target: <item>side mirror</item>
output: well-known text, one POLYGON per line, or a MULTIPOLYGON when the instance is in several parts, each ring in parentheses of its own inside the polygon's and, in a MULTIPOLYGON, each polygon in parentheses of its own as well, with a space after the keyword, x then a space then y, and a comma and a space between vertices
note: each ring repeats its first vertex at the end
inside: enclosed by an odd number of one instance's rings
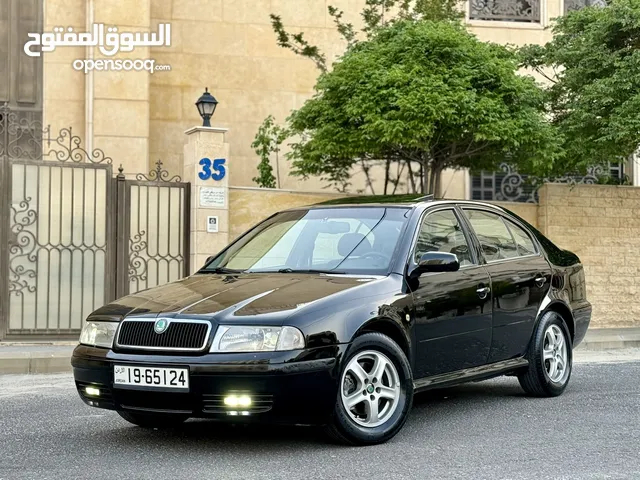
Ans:
POLYGON ((423 273, 446 272, 451 272, 458 271, 460 267, 457 255, 445 252, 427 252, 421 257, 417 267, 411 272, 410 276, 413 278, 417 278, 423 273))
POLYGON ((216 256, 209 256, 206 260, 204 264, 204 266, 208 265, 215 257, 216 256))

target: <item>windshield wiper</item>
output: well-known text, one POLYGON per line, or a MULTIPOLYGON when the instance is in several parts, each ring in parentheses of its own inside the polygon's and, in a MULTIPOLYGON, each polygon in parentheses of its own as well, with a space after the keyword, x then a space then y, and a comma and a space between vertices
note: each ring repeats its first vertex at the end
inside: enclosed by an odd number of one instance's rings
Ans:
POLYGON ((199 272, 200 273, 222 274, 234 274, 243 273, 243 270, 229 269, 230 268, 221 267, 217 267, 213 269, 204 269, 199 272))
POLYGON ((330 270, 314 269, 310 269, 296 270, 289 268, 284 268, 279 270, 278 269, 278 273, 313 273, 336 274, 345 274, 345 272, 341 271, 330 270))

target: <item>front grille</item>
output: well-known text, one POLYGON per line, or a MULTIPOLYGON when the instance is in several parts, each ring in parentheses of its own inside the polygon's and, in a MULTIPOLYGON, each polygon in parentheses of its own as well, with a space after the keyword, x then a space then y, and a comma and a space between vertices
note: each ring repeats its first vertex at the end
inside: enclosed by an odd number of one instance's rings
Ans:
MULTIPOLYGON (((238 410, 247 411, 250 413, 262 413, 267 412, 273 408, 273 395, 259 395, 247 393, 246 394, 250 395, 252 401, 250 406, 231 408, 224 404, 224 398, 228 395, 208 394, 203 394, 203 412, 208 413, 213 413, 218 414, 227 413, 231 410, 238 410)), ((241 392, 237 394, 244 394, 241 392)))
POLYGON ((166 350, 199 351, 205 348, 211 328, 211 323, 202 321, 187 321, 169 320, 169 325, 163 333, 156 333, 154 328, 155 320, 125 320, 121 323, 116 344, 121 348, 156 350, 166 350))

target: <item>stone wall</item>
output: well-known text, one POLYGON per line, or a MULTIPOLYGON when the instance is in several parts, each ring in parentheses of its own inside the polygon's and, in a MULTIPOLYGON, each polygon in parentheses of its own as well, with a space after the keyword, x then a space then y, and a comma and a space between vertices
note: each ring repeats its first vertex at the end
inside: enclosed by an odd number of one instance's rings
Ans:
POLYGON ((585 185, 571 186, 555 184, 547 184, 541 189, 538 222, 541 231, 559 246, 577 254, 585 266, 588 299, 593 305, 592 327, 628 327, 640 325, 640 255, 640 188, 627 186, 585 185))
POLYGON ((343 197, 345 195, 320 192, 313 193, 245 187, 230 187, 229 192, 230 215, 229 224, 230 240, 233 240, 253 226, 274 213, 290 208, 315 204, 337 198, 343 197))
POLYGON ((533 203, 502 202, 489 202, 502 207, 510 211, 519 216, 533 226, 538 228, 538 205, 533 203))

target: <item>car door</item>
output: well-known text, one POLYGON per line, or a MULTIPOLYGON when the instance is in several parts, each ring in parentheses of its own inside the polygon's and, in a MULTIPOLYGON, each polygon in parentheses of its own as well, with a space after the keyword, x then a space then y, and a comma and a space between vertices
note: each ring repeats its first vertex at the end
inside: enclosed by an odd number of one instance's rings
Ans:
POLYGON ((538 310, 550 287, 551 269, 535 240, 518 220, 501 212, 469 207, 462 208, 473 231, 474 237, 478 243, 485 262, 485 266, 491 278, 492 294, 493 326, 492 343, 488 363, 514 358, 525 353, 532 334, 538 310))
POLYGON ((411 282, 415 311, 416 358, 413 372, 416 378, 427 377, 485 364, 490 352, 492 324, 489 277, 483 266, 479 265, 476 252, 470 248, 468 233, 453 206, 431 211, 422 219, 414 248, 409 260, 409 269, 415 268, 421 256, 430 251, 456 253, 461 266, 457 272, 425 273, 411 282))

